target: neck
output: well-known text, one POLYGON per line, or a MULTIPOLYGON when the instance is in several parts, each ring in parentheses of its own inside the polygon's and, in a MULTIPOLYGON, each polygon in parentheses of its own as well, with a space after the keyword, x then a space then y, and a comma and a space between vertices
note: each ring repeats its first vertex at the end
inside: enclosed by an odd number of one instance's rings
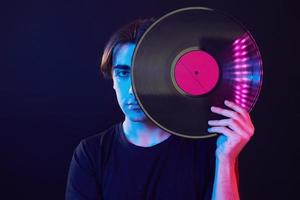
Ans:
POLYGON ((149 120, 141 121, 132 121, 126 117, 124 122, 123 123, 123 129, 126 136, 129 141, 134 144, 138 146, 147 147, 149 147, 159 143, 167 139, 171 134, 163 130, 149 120))

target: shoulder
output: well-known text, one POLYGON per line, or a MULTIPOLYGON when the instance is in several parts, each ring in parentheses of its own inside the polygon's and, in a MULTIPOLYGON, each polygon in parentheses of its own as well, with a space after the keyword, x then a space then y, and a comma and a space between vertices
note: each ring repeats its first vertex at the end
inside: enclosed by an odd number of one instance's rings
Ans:
POLYGON ((112 141, 115 135, 118 130, 120 123, 117 123, 110 126, 110 127, 98 133, 91 136, 89 136, 81 140, 79 144, 76 149, 79 149, 88 152, 94 152, 107 145, 112 141))
POLYGON ((100 145, 107 140, 108 140, 114 136, 116 129, 118 125, 119 124, 114 124, 108 128, 98 133, 91 136, 85 137, 87 138, 82 139, 80 143, 85 146, 88 147, 95 147, 100 145))
POLYGON ((94 135, 86 137, 87 138, 82 139, 75 149, 74 152, 74 159, 86 163, 94 164, 97 163, 101 153, 102 152, 109 148, 110 148, 112 142, 120 124, 121 123, 117 123, 102 131, 94 135))

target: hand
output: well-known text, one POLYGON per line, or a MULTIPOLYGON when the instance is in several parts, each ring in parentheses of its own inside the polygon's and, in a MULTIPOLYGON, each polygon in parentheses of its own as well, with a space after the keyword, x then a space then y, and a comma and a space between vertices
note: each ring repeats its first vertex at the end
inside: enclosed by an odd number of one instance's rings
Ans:
POLYGON ((249 113, 244 109, 232 102, 225 100, 225 105, 233 110, 224 109, 217 107, 211 107, 211 111, 217 114, 222 115, 229 118, 225 119, 219 120, 209 120, 208 123, 212 127, 207 130, 211 132, 223 134, 218 137, 217 142, 216 157, 220 160, 235 161, 241 151, 248 142, 254 133, 254 127, 251 120, 249 113))

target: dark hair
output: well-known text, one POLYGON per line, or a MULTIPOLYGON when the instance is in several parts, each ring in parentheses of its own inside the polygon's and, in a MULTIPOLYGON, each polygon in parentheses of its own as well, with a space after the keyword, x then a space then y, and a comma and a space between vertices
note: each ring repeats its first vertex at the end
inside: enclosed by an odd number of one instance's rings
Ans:
POLYGON ((113 50, 118 44, 131 43, 137 44, 139 40, 147 29, 155 20, 154 18, 150 18, 148 19, 137 19, 122 27, 111 36, 105 47, 102 57, 101 62, 100 69, 105 78, 107 78, 111 79, 112 77, 112 62, 113 50))

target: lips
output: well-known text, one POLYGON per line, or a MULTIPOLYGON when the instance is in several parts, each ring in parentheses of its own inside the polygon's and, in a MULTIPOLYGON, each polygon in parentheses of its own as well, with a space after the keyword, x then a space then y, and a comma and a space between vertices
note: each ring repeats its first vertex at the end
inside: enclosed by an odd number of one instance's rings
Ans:
POLYGON ((136 103, 128 103, 127 105, 129 109, 135 110, 140 109, 140 106, 136 103))

